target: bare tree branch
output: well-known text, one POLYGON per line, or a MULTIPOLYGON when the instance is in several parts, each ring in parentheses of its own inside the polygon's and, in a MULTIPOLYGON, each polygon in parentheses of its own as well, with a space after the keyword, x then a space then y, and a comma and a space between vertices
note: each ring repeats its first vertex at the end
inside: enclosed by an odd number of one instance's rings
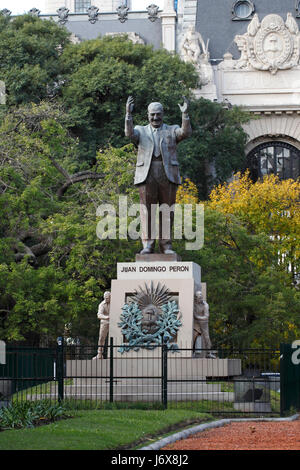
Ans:
POLYGON ((57 191, 57 195, 60 199, 61 198, 70 186, 74 184, 85 180, 92 179, 102 179, 103 175, 97 173, 89 172, 80 172, 71 176, 69 180, 65 182, 61 188, 57 191))

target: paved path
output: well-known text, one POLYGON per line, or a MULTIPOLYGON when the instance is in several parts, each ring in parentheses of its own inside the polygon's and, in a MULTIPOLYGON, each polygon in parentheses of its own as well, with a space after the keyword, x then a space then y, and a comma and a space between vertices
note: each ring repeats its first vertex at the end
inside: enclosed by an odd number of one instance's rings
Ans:
POLYGON ((196 426, 167 437, 159 441, 141 449, 142 450, 158 450, 162 449, 167 450, 300 450, 300 414, 295 415, 287 418, 264 418, 242 419, 223 419, 196 426))

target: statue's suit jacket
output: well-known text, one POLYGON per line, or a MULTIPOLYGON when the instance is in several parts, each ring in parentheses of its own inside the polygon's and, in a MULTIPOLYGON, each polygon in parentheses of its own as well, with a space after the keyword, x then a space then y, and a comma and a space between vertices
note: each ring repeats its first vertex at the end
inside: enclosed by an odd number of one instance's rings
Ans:
MULTIPOLYGON (((160 146, 161 154, 166 175, 170 182, 177 184, 181 184, 181 181, 179 169, 179 164, 177 159, 176 148, 177 143, 190 136, 192 131, 189 118, 184 116, 182 119, 182 126, 181 128, 177 125, 170 126, 165 124, 162 125, 160 132, 160 146)), ((125 123, 125 135, 131 139, 138 147, 138 152, 134 184, 137 185, 145 182, 148 175, 152 159, 154 148, 154 141, 150 123, 148 126, 137 126, 133 127, 133 122, 131 117, 126 116, 125 123)))

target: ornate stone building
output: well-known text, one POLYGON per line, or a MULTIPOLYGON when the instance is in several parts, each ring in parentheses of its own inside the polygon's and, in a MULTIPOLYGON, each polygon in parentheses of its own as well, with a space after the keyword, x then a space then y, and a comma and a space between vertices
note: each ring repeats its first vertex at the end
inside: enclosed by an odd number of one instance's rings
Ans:
POLYGON ((37 13, 42 17, 50 17, 64 25, 72 32, 74 41, 96 38, 100 35, 126 33, 133 41, 152 45, 156 48, 165 47, 168 51, 179 53, 184 60, 193 62, 200 76, 202 88, 195 91, 196 95, 221 102, 225 101, 232 105, 241 105, 253 114, 254 118, 245 128, 249 136, 245 151, 245 163, 252 168, 253 179, 268 173, 277 173, 281 178, 298 177, 300 173, 300 37, 299 29, 300 15, 300 0, 157 0, 152 3, 144 0, 46 0, 46 11, 37 13))

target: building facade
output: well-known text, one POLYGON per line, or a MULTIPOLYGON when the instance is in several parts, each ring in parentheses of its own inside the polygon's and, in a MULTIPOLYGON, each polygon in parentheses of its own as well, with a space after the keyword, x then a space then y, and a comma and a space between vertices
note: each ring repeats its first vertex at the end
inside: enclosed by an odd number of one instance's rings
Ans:
POLYGON ((156 4, 141 0, 46 0, 46 11, 40 12, 34 9, 30 12, 45 18, 52 18, 69 29, 75 42, 110 34, 127 34, 132 41, 152 45, 156 48, 163 47, 172 52, 180 54, 183 60, 194 63, 200 77, 201 88, 195 91, 196 96, 243 107, 253 115, 253 119, 245 126, 248 137, 245 153, 245 163, 251 168, 253 179, 269 173, 276 173, 281 178, 297 178, 300 174, 300 0, 205 0, 157 0, 156 4))

